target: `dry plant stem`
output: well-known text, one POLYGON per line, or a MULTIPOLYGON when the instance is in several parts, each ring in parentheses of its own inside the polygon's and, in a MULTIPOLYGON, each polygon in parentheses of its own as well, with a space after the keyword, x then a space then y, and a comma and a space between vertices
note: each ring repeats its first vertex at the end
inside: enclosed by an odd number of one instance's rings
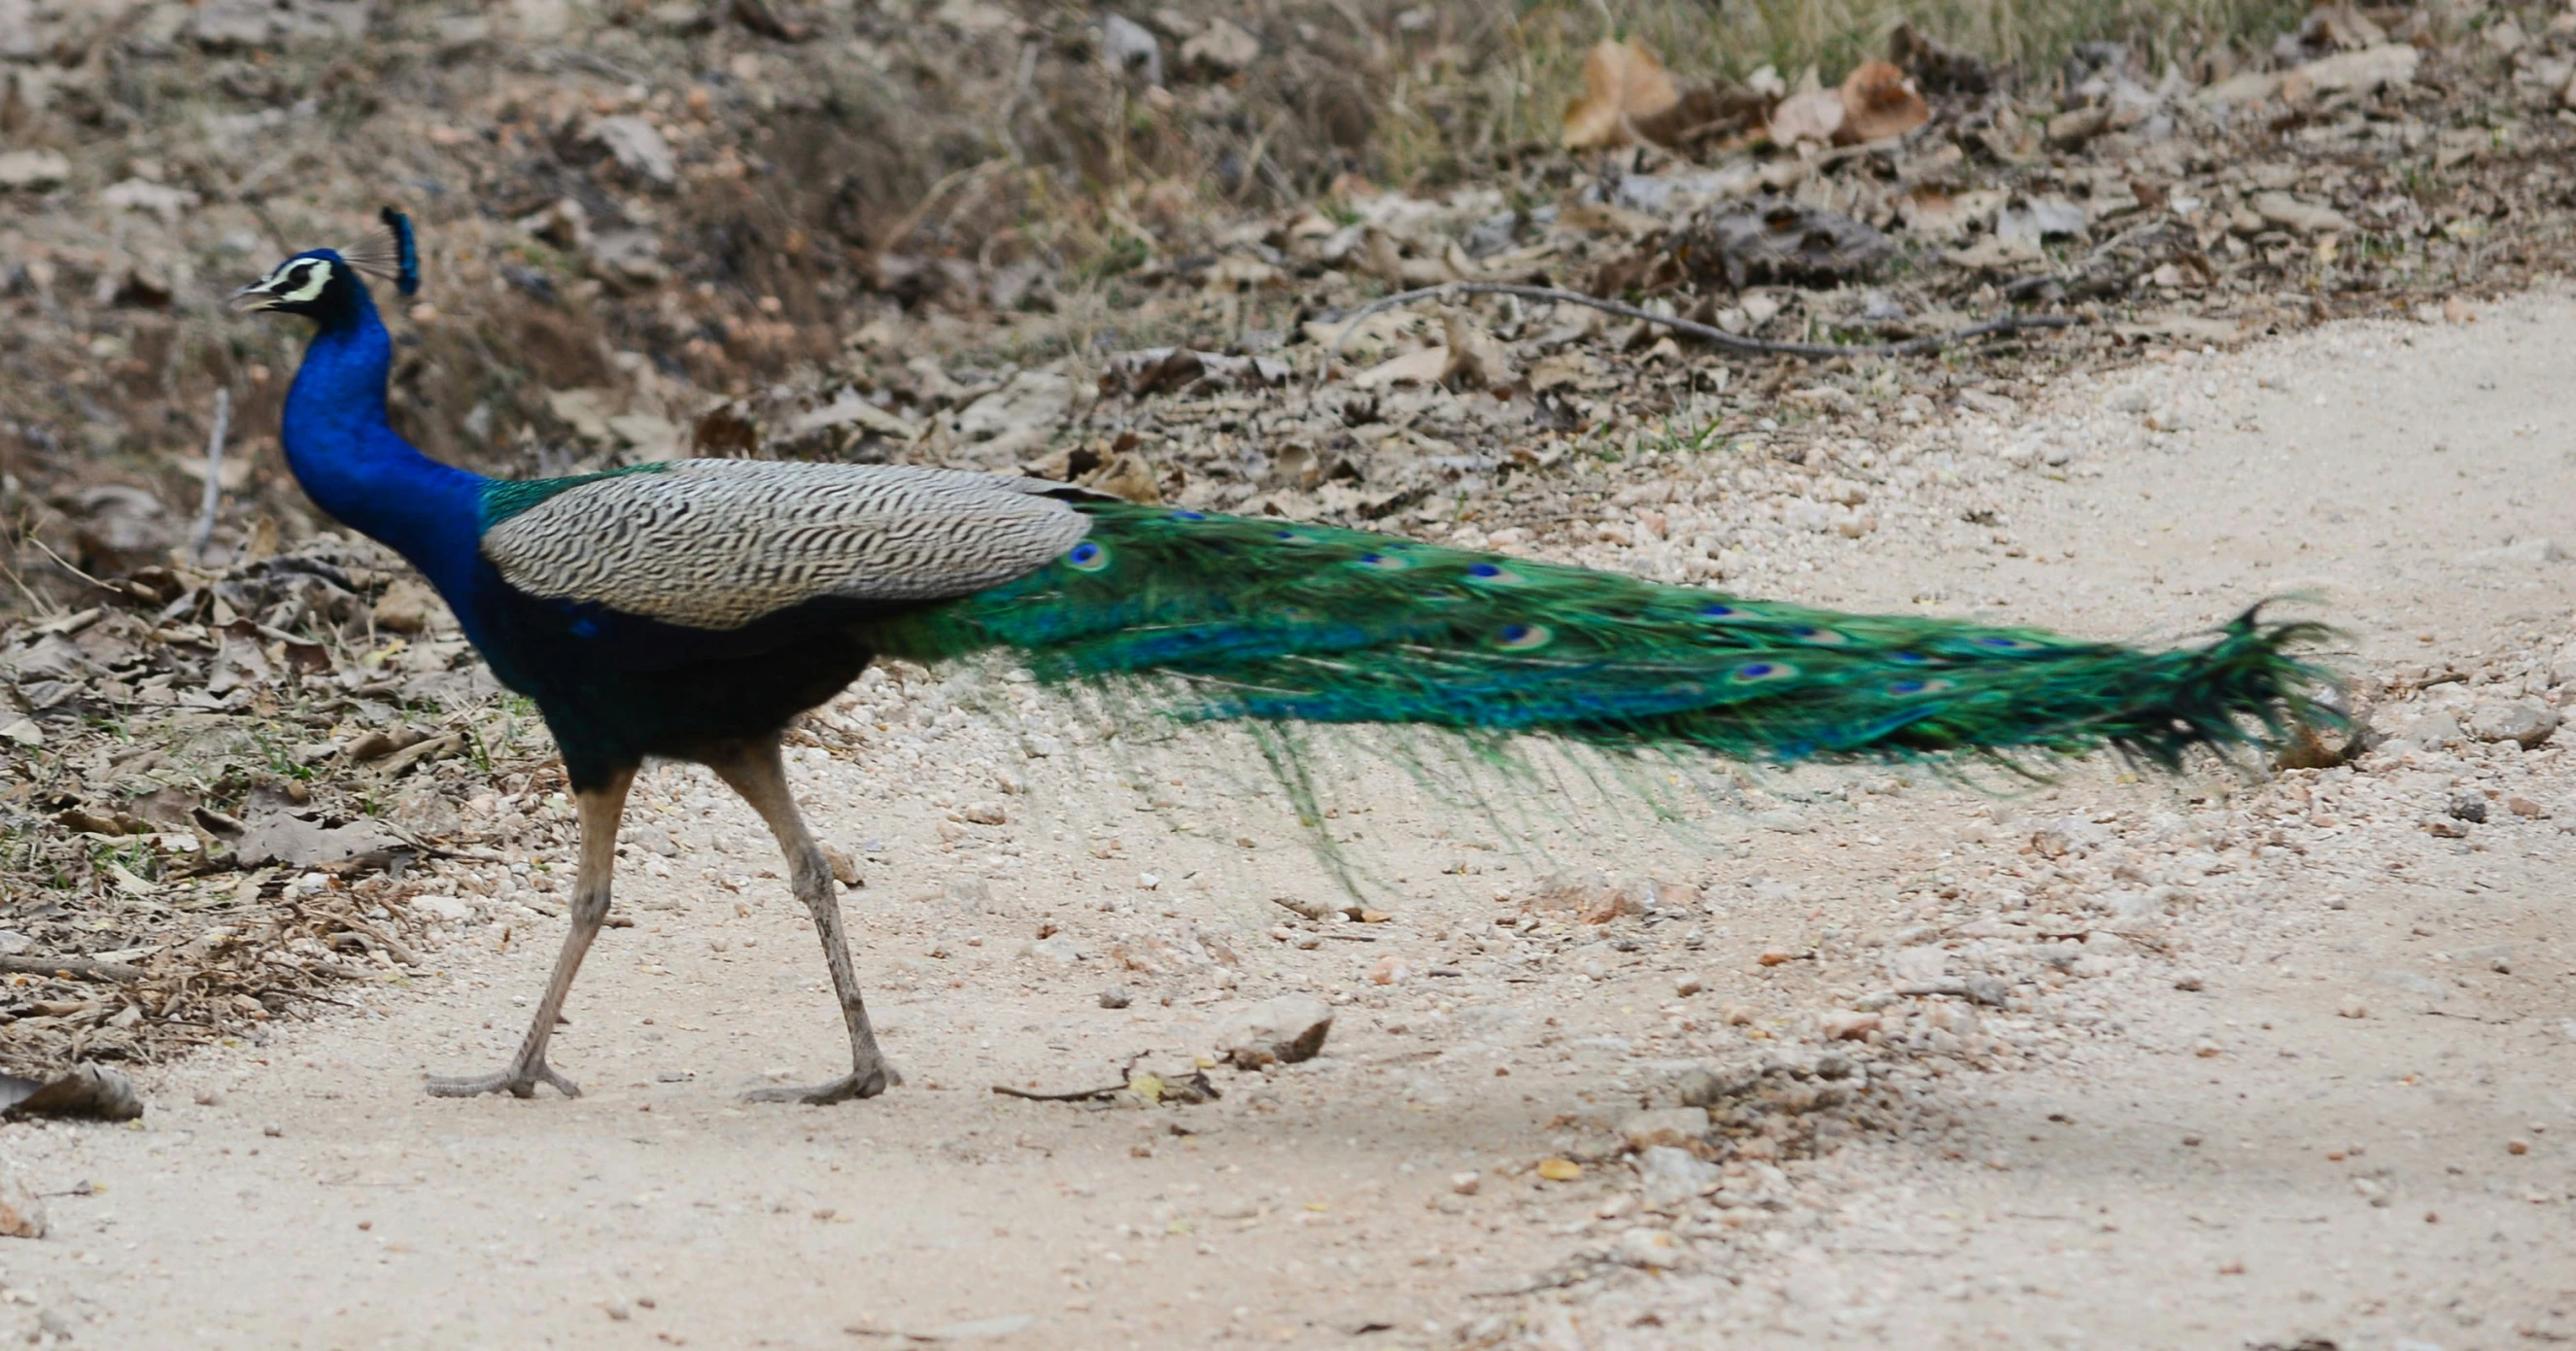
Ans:
POLYGON ((808 908, 824 953, 851 1042, 854 1069, 847 1077, 812 1086, 758 1090, 745 1096, 753 1101, 790 1101, 816 1105, 873 1097, 900 1083, 902 1077, 886 1064, 878 1047, 858 988, 830 868, 806 827, 787 784, 780 743, 773 739, 739 747, 733 754, 709 758, 708 767, 750 804, 774 833, 789 866, 792 889, 808 908))
POLYGON ((1418 300, 1449 295, 1500 294, 1541 301, 1579 305, 1628 318, 1659 324, 1680 333, 1724 348, 1756 354, 1825 358, 1851 356, 1900 356, 1922 354, 1985 335, 2032 329, 2061 329, 2084 323, 2082 316, 2007 314, 1962 328, 1891 343, 1849 345, 1776 341, 1743 337, 1712 326, 1560 288, 1489 282, 1450 282, 1382 297, 1359 308, 1344 320, 1317 377, 1319 390, 1350 334, 1365 320, 1385 310, 1418 300))
POLYGON ((475 1077, 431 1077, 426 1090, 434 1097, 466 1097, 503 1091, 522 1098, 533 1097, 537 1083, 551 1084, 569 1098, 581 1095, 577 1085, 551 1068, 545 1058, 550 1039, 580 965, 608 914, 618 828, 634 771, 620 771, 605 788, 577 794, 581 833, 581 850, 571 911, 571 924, 551 978, 518 1053, 507 1069, 495 1075, 475 1077))
POLYGON ((230 423, 231 399, 228 387, 219 387, 216 391, 211 429, 205 457, 205 479, 198 518, 190 539, 189 551, 191 561, 202 564, 214 529, 221 496, 220 474, 222 454, 230 423))
POLYGON ((42 957, 18 955, 0 955, 0 973, 129 981, 140 981, 146 974, 142 968, 129 964, 82 957, 42 957))
POLYGON ((1109 1098, 1129 1087, 1124 1083, 1091 1089, 1052 1093, 1024 1090, 1006 1085, 993 1085, 991 1091, 996 1094, 1032 1101, 1049 1102, 1070 1102, 1100 1100, 1109 1098))

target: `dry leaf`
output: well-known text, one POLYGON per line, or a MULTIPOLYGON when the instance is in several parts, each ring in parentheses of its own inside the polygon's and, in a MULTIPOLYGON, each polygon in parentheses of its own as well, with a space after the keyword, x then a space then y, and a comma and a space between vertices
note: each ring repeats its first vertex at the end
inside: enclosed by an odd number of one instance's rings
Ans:
POLYGON ((1863 63, 1847 76, 1839 92, 1844 117, 1833 138, 1840 144, 1853 144, 1901 135, 1925 124, 1931 115, 1927 104, 1901 69, 1886 61, 1874 60, 1863 63))
POLYGON ((1775 143, 1788 147, 1803 141, 1830 143, 1841 126, 1845 115, 1843 97, 1839 91, 1813 91, 1793 95, 1781 101, 1771 113, 1770 136, 1775 143))
POLYGON ((1571 150, 1606 148, 1639 140, 1632 122, 1666 112, 1680 101, 1680 94, 1656 54, 1635 39, 1623 43, 1606 40, 1596 45, 1586 58, 1584 71, 1587 93, 1568 104, 1562 143, 1571 150))

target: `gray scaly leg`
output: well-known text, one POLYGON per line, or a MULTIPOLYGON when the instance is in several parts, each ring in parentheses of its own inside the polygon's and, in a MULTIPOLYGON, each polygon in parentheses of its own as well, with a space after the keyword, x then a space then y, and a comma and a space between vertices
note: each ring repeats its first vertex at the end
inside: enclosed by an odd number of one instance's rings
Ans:
POLYGON ((431 1076, 426 1090, 435 1097, 465 1097, 504 1091, 521 1098, 533 1097, 537 1083, 548 1083, 570 1098, 581 1095, 577 1085, 551 1068, 546 1061, 547 1046, 575 977, 608 912, 618 830, 634 771, 620 771, 604 789, 577 794, 581 836, 579 864, 571 910, 571 924, 551 978, 520 1049, 507 1069, 495 1075, 472 1077, 431 1076))
POLYGON ((854 1071, 844 1078, 815 1086, 757 1090, 746 1095, 748 1100, 800 1102, 817 1105, 872 1097, 901 1082, 901 1076, 885 1061, 877 1045, 860 994, 828 865, 806 828, 788 787, 778 742, 744 745, 732 756, 710 758, 708 766, 758 812, 777 838, 789 866, 792 889, 809 910, 824 952, 851 1041, 854 1071))

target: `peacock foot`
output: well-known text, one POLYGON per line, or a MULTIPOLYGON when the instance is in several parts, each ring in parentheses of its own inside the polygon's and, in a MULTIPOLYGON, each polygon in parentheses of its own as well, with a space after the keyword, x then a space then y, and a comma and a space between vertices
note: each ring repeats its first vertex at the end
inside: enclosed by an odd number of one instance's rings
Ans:
POLYGON ((533 1098, 538 1083, 550 1084, 567 1098, 578 1098, 582 1094, 577 1084, 555 1071, 541 1058, 531 1064, 515 1066, 500 1073, 486 1076, 430 1076, 425 1087, 428 1094, 435 1097, 462 1098, 504 1091, 521 1099, 533 1098))
POLYGON ((820 1085, 797 1087, 793 1086, 753 1090, 743 1094, 743 1100, 751 1102, 792 1102, 819 1106, 850 1100, 871 1098, 902 1082, 900 1074, 881 1062, 864 1072, 856 1071, 849 1075, 820 1085))

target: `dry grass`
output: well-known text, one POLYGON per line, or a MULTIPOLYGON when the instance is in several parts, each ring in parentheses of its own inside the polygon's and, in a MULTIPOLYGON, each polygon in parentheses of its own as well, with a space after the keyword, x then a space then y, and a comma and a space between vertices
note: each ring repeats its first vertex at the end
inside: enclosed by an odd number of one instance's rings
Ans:
POLYGON ((1470 3, 1436 6, 1437 18, 1415 30, 1436 37, 1389 67, 1377 140, 1385 176, 1393 182, 1446 173, 1521 143, 1554 141, 1566 102, 1582 90, 1582 62, 1589 46, 1606 37, 1641 39, 1682 79, 1739 81, 1767 64, 1794 84, 1809 72, 1830 85, 1860 61, 1885 53, 1888 36, 1900 23, 1994 63, 2025 86, 2051 79, 2054 66, 2081 43, 2109 41, 2128 45, 2151 73, 2178 62, 2191 66, 2219 48, 2259 48, 2295 23, 2305 7, 2294 0, 1654 0, 1536 0, 1513 11, 1470 3))

